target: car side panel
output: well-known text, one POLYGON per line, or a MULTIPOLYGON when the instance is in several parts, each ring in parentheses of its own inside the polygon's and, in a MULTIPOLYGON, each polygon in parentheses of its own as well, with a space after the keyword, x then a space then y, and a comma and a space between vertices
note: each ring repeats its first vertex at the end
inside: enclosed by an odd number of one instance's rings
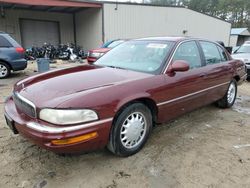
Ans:
POLYGON ((165 75, 165 79, 166 85, 162 89, 161 96, 159 96, 161 103, 160 101, 157 105, 159 109, 159 122, 165 122, 191 111, 195 109, 205 105, 206 101, 211 102, 210 98, 206 98, 206 91, 205 91, 208 87, 204 79, 204 75, 207 73, 205 67, 201 67, 185 72, 179 72, 173 76, 165 75))
POLYGON ((11 66, 12 70, 16 71, 20 70, 24 70, 27 66, 27 62, 24 57, 24 53, 18 53, 15 48, 20 47, 21 47, 16 41, 7 34, 3 34, 4 37, 10 42, 13 47, 0 47, 0 62, 1 60, 6 62, 11 66))
POLYGON ((12 70, 15 71, 24 70, 27 66, 27 60, 25 59, 20 59, 12 61, 10 63, 12 67, 12 70))
MULTIPOLYGON (((208 90, 206 94, 207 98, 210 98, 210 103, 216 101, 220 99, 225 95, 230 82, 233 75, 233 70, 231 65, 227 62, 217 63, 219 64, 208 65, 206 66, 206 70, 207 74, 205 78, 204 78, 208 87, 213 89, 208 90)), ((209 104, 208 100, 207 102, 206 100, 206 104, 209 104)))
POLYGON ((15 49, 16 48, 0 48, 0 60, 7 62, 11 66, 12 70, 16 71, 25 69, 27 66, 27 62, 24 58, 24 54, 17 53, 15 49))
POLYGON ((232 60, 228 63, 232 66, 233 72, 234 72, 233 77, 239 76, 240 77, 240 81, 239 79, 238 84, 241 84, 246 80, 247 76, 248 73, 247 73, 249 69, 248 70, 244 62, 240 60, 232 60))

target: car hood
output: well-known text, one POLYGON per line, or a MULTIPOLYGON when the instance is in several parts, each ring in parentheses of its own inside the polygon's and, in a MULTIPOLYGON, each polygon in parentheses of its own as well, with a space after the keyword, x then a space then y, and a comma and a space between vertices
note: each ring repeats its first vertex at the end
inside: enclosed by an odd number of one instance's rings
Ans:
POLYGON ((250 53, 234 53, 236 54, 232 54, 232 58, 237 59, 244 60, 245 59, 249 59, 250 61, 250 53))
POLYGON ((105 53, 111 50, 110 48, 100 48, 98 49, 94 49, 90 50, 91 53, 95 52, 96 53, 105 53))
POLYGON ((83 92, 88 92, 91 90, 95 91, 99 91, 104 88, 119 84, 148 77, 153 75, 132 71, 105 67, 101 67, 86 65, 87 66, 82 66, 54 71, 52 71, 31 77, 23 80, 19 82, 15 85, 14 91, 20 93, 24 97, 32 102, 38 107, 55 107, 59 105, 69 98, 72 94, 83 92))

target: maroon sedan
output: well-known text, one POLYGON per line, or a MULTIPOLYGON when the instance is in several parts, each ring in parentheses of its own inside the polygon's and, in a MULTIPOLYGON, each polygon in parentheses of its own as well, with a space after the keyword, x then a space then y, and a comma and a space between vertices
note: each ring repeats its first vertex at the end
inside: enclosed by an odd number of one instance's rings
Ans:
POLYGON ((40 146, 58 153, 71 153, 92 150, 108 146, 109 150, 118 155, 127 156, 134 154, 140 150, 146 142, 154 125, 168 121, 180 115, 214 102, 221 108, 228 108, 233 105, 237 94, 237 85, 241 84, 246 78, 246 71, 243 61, 233 60, 223 47, 216 43, 200 39, 166 37, 164 38, 150 38, 128 41, 115 48, 98 60, 95 64, 54 71, 33 76, 16 83, 13 93, 7 100, 5 106, 5 115, 7 123, 14 133, 19 133, 40 146))

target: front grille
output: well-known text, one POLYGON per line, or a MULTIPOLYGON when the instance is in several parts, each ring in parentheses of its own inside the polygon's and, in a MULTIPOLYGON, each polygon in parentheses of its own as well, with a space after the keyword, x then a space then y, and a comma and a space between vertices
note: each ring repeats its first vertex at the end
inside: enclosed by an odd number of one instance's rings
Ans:
POLYGON ((99 58, 101 56, 99 54, 101 53, 95 52, 90 52, 89 55, 90 58, 99 58))
POLYGON ((26 99, 20 95, 16 93, 14 93, 13 96, 14 102, 17 108, 22 112, 31 117, 35 118, 36 116, 36 109, 34 104, 26 99))
POLYGON ((94 52, 90 52, 88 56, 91 57, 95 57, 93 53, 94 52))

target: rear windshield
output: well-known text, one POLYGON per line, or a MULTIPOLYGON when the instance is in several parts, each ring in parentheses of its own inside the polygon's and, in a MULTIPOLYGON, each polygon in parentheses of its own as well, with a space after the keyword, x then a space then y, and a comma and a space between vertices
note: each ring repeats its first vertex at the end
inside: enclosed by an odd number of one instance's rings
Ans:
POLYGON ((6 47, 12 47, 11 43, 4 37, 2 36, 0 36, 0 47, 3 47, 1 48, 6 47))

